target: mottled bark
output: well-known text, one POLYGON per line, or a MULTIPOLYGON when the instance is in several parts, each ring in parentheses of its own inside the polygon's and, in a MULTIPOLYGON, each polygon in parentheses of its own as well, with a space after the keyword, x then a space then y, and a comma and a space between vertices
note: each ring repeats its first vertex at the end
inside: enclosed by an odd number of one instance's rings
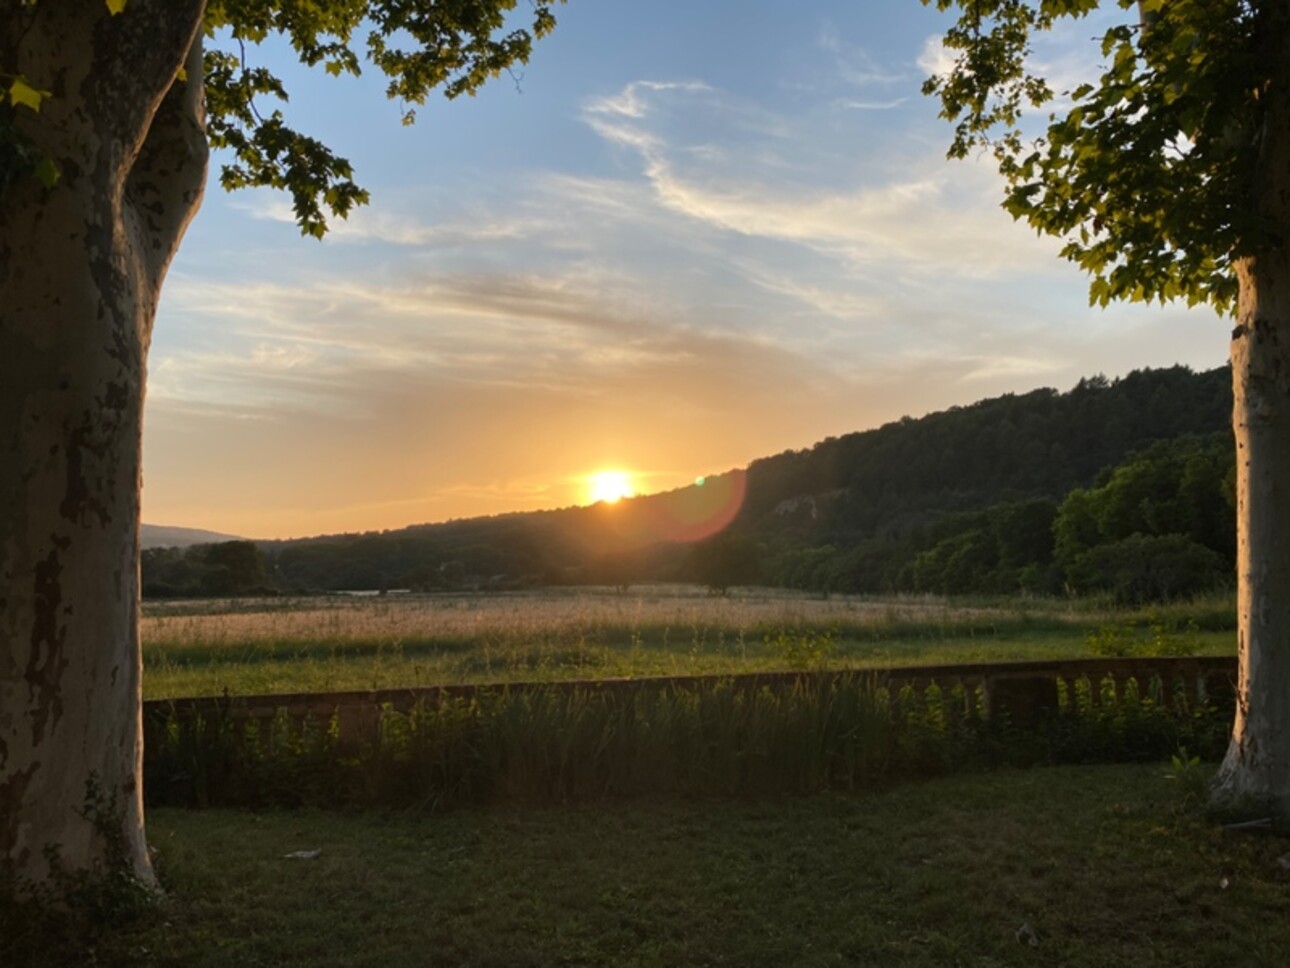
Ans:
POLYGON ((1267 111, 1252 152, 1249 182, 1252 207, 1261 221, 1250 253, 1238 261, 1238 321, 1231 344, 1237 465, 1238 539, 1238 635, 1239 657, 1238 706, 1231 743, 1214 785, 1217 801, 1255 803, 1290 818, 1290 9, 1272 4, 1259 22, 1262 62, 1271 65, 1271 76, 1261 95, 1267 111))
POLYGON ((200 26, 205 0, 131 0, 121 15, 111 16, 102 0, 61 0, 28 7, 8 3, 0 20, 0 67, 51 93, 39 114, 16 108, 11 123, 61 170, 60 180, 48 190, 32 177, 19 177, 0 198, 0 594, 0 866, 36 883, 48 878, 47 850, 54 848, 67 870, 93 869, 105 861, 106 840, 82 812, 90 783, 117 805, 129 862, 143 878, 151 878, 143 832, 141 767, 138 560, 141 428, 146 356, 162 278, 202 194, 207 154, 201 105, 200 26), (176 80, 186 62, 188 81, 176 80))
POLYGON ((1231 743, 1214 788, 1219 801, 1254 801, 1290 817, 1290 267, 1283 252, 1279 258, 1247 261, 1239 267, 1241 309, 1232 344, 1237 475, 1238 554, 1238 636, 1239 658, 1238 705, 1231 743))

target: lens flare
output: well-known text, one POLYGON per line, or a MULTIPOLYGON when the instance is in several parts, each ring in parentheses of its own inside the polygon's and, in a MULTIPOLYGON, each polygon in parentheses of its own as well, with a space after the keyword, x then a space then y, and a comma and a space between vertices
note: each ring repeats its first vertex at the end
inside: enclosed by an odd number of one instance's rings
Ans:
POLYGON ((631 544, 647 545, 659 542, 699 542, 722 531, 734 520, 743 506, 746 490, 746 474, 742 469, 703 478, 692 486, 639 498, 620 509, 615 509, 607 525, 631 544))

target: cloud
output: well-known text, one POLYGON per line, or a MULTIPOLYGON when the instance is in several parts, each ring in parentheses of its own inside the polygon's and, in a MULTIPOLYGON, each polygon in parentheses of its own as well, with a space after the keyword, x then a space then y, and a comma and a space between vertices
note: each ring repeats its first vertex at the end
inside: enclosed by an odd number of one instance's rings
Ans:
POLYGON ((908 99, 905 96, 882 101, 868 101, 852 99, 838 99, 833 102, 836 106, 845 110, 872 111, 888 111, 905 104, 908 99))
MULTIPOLYGON (((639 400, 667 397, 677 412, 717 412, 735 394, 756 394, 761 386, 814 386, 842 394, 848 371, 884 360, 920 359, 928 347, 960 357, 975 380, 1023 374, 1013 355, 975 349, 983 326, 1006 330, 1011 312, 1026 312, 1025 289, 982 300, 981 283, 1007 288, 1033 272, 1067 272, 991 204, 999 188, 987 163, 948 166, 918 140, 894 158, 868 157, 861 166, 846 149, 827 152, 800 147, 826 140, 816 119, 784 116, 700 82, 639 81, 584 104, 583 119, 608 145, 628 152, 617 175, 523 172, 492 195, 414 192, 339 228, 308 269, 274 265, 230 281, 175 272, 168 286, 166 312, 192 332, 219 336, 161 348, 154 359, 152 398, 158 407, 204 407, 256 422, 308 415, 357 423, 376 419, 432 386, 466 392, 530 393, 585 404, 631 393, 639 400), (354 261, 354 241, 373 247, 367 262, 354 261)), ((257 217, 275 224, 291 217, 282 206, 256 206, 257 217)))
POLYGON ((586 112, 595 115, 615 115, 633 119, 643 119, 655 109, 649 95, 661 92, 680 91, 693 94, 698 93, 711 94, 714 90, 705 83, 694 81, 656 81, 644 80, 630 83, 617 95, 591 99, 586 106, 586 112))
POLYGON ((927 76, 942 77, 949 74, 954 68, 958 55, 944 46, 943 35, 937 34, 929 37, 925 40, 916 61, 918 68, 927 76))
POLYGON ((1035 268, 1051 256, 1052 247, 1039 246, 1028 231, 1014 227, 997 206, 999 187, 995 174, 969 162, 950 170, 937 149, 869 164, 869 171, 856 170, 854 159, 844 155, 825 158, 794 152, 794 145, 820 141, 820 132, 784 117, 749 130, 730 121, 754 112, 706 86, 630 85, 617 98, 603 99, 588 107, 586 122, 607 141, 638 153, 641 171, 660 207, 724 232, 800 245, 855 267, 885 264, 934 275, 998 276, 1035 268), (605 123, 606 103, 627 105, 605 123), (722 131, 720 151, 710 150, 708 139, 722 131))
POLYGON ((848 43, 834 24, 827 22, 822 26, 817 42, 818 48, 829 55, 832 69, 837 77, 850 86, 864 88, 897 84, 907 80, 906 71, 885 66, 864 48, 848 43))
POLYGON ((833 319, 842 321, 879 320, 890 314, 893 307, 890 301, 860 285, 845 287, 838 284, 841 280, 833 280, 832 284, 814 282, 800 274, 780 272, 775 267, 748 261, 742 267, 746 278, 753 284, 770 293, 787 297, 794 302, 833 319))
MULTIPOLYGON (((347 218, 330 220, 326 242, 332 244, 372 242, 414 247, 440 246, 453 247, 521 240, 541 233, 542 225, 514 217, 487 219, 477 212, 477 218, 463 217, 447 223, 431 223, 394 208, 359 206, 347 218)), ((295 225, 296 217, 289 203, 277 191, 259 190, 242 196, 230 206, 255 220, 295 225)))
POLYGON ((1028 356, 966 357, 964 362, 977 364, 959 378, 964 382, 995 380, 1001 378, 1032 377, 1039 378, 1046 374, 1057 372, 1063 368, 1064 362, 1044 355, 1028 356))
POLYGON ((181 278, 173 281, 170 312, 221 327, 220 349, 170 350, 154 363, 151 387, 153 401, 228 408, 239 413, 259 408, 359 420, 371 416, 385 389, 430 384, 540 392, 585 399, 605 396, 626 386, 669 388, 701 400, 713 385, 744 385, 811 366, 801 354, 752 335, 700 329, 677 321, 639 290, 639 282, 610 273, 582 272, 561 277, 511 273, 420 273, 398 285, 320 280, 306 273, 292 282, 222 283, 181 278))

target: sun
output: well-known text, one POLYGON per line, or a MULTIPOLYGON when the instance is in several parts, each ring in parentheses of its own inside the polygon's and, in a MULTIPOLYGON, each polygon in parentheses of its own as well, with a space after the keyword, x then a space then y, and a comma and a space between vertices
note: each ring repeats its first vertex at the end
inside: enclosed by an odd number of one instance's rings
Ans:
POLYGON ((615 503, 624 498, 635 496, 636 492, 630 473, 622 470, 610 469, 599 471, 588 476, 585 481, 587 503, 615 503))

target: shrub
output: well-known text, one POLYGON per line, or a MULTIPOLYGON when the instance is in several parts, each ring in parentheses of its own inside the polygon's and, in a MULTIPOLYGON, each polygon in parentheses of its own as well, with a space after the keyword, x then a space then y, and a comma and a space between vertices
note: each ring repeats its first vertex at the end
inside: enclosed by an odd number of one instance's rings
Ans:
POLYGON ((1154 607, 1142 621, 1128 621, 1120 625, 1104 625, 1085 637, 1090 650, 1096 655, 1114 657, 1145 656, 1154 657, 1195 655, 1199 648, 1200 627, 1194 619, 1172 620, 1162 617, 1154 607))
POLYGON ((1069 570, 1068 577, 1072 586, 1082 592, 1109 591, 1122 605, 1184 598, 1212 591, 1230 579, 1230 568, 1219 554, 1182 535, 1172 534, 1159 536, 1137 534, 1122 540, 1094 547, 1077 556, 1069 570))
POLYGON ((1230 712, 1151 683, 1130 682, 1120 692, 1107 683, 1058 684, 1058 706, 1017 721, 1005 710, 987 710, 982 691, 953 684, 892 692, 870 672, 820 673, 770 680, 715 678, 606 685, 590 683, 482 689, 470 695, 422 701, 407 713, 384 707, 368 743, 342 743, 337 721, 293 723, 283 711, 265 727, 238 728, 223 709, 203 719, 172 707, 162 722, 151 722, 145 763, 148 799, 154 803, 271 805, 423 804, 434 808, 496 800, 558 802, 590 798, 652 795, 721 796, 851 789, 901 776, 917 776, 998 765, 1135 760, 1166 757, 1181 747, 1216 756, 1226 739, 1230 712))

